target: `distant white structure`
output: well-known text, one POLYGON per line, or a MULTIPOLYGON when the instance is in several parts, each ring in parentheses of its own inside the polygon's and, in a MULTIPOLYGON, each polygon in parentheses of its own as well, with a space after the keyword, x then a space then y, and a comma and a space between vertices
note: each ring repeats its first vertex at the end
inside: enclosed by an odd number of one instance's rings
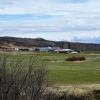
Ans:
POLYGON ((19 48, 16 47, 15 49, 14 47, 15 51, 19 51, 19 48))
POLYGON ((49 47, 39 47, 38 50, 42 52, 48 52, 53 48, 49 47))
POLYGON ((46 52, 50 52, 63 53, 67 53, 75 54, 79 53, 71 49, 63 49, 59 47, 40 47, 26 48, 17 48, 16 46, 15 51, 31 51, 29 52, 35 51, 46 52))
POLYGON ((36 49, 36 47, 32 47, 34 48, 29 48, 29 51, 35 51, 36 49))
POLYGON ((78 54, 78 52, 74 51, 72 52, 70 53, 72 54, 78 54))
POLYGON ((30 48, 29 51, 35 51, 46 52, 53 51, 61 49, 62 48, 56 47, 32 47, 34 48, 30 48))
POLYGON ((71 49, 58 49, 60 50, 55 50, 55 52, 60 53, 67 53, 75 54, 79 53, 71 49))

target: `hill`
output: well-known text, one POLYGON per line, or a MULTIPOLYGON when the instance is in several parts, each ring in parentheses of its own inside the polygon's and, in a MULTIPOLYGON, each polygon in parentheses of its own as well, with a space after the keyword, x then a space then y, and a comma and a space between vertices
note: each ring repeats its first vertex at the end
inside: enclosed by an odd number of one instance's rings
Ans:
POLYGON ((9 37, 0 37, 0 46, 7 44, 6 45, 6 46, 10 44, 14 45, 15 46, 20 46, 27 47, 40 46, 49 46, 47 45, 52 46, 54 45, 54 42, 52 41, 50 41, 40 38, 33 39, 29 38, 23 38, 9 37))
POLYGON ((7 47, 5 48, 18 47, 47 47, 48 46, 55 47, 68 48, 73 49, 77 51, 100 51, 100 44, 96 44, 84 43, 76 43, 65 41, 51 41, 40 38, 34 38, 36 39, 28 38, 24 38, 10 37, 0 37, 0 48, 7 47))

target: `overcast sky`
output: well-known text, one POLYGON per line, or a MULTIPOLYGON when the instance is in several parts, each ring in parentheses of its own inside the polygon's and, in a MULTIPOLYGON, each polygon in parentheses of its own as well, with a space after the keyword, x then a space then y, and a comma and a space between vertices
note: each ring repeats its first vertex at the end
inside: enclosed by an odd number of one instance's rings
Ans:
POLYGON ((63 40, 72 41, 89 42, 93 42, 100 43, 100 0, 0 0, 0 36, 10 36, 25 37, 29 37, 33 38, 40 37, 51 40, 63 40))

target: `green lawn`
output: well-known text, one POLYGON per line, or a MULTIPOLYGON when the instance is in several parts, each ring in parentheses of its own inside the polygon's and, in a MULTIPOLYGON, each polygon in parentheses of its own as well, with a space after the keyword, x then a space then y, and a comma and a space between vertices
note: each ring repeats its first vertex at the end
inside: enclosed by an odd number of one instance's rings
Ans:
MULTIPOLYGON (((75 54, 74 56, 84 56, 86 57, 86 61, 78 62, 69 62, 64 60, 68 57, 72 56, 74 55, 70 54, 65 54, 49 53, 30 53, 32 54, 26 53, 20 53, 22 54, 18 54, 16 57, 19 55, 20 55, 19 58, 21 57, 23 60, 27 60, 25 58, 29 57, 29 55, 33 55, 34 56, 35 54, 35 57, 43 59, 42 60, 42 62, 45 62, 47 67, 48 73, 48 80, 50 83, 51 84, 77 84, 90 83, 88 84, 93 83, 100 83, 100 54, 75 54)), ((10 54, 9 56, 11 56, 10 54)))
POLYGON ((89 83, 100 83, 100 55, 98 54, 79 54, 74 56, 84 56, 86 57, 86 61, 78 62, 71 62, 65 61, 66 58, 74 55, 62 54, 44 54, 46 55, 41 55, 43 59, 47 62, 48 74, 48 78, 49 82, 54 83, 60 84, 58 83, 67 84, 73 84, 78 83, 76 84, 89 83))

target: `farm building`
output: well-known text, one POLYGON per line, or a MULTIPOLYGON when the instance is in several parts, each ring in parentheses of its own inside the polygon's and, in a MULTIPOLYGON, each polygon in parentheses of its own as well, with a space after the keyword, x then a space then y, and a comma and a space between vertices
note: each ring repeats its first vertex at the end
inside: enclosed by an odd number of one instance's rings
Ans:
POLYGON ((64 49, 57 47, 32 47, 34 48, 30 48, 29 51, 35 51, 46 52, 50 52, 63 53, 79 53, 71 49, 64 49))
POLYGON ((47 52, 52 49, 50 48, 52 47, 32 47, 34 48, 30 48, 29 51, 43 51, 47 52))
POLYGON ((36 51, 47 52, 51 51, 60 50, 62 48, 56 47, 32 47, 34 48, 30 48, 29 51, 36 51))
POLYGON ((58 49, 60 50, 55 50, 55 52, 60 53, 74 53, 72 54, 79 53, 71 49, 58 49))

